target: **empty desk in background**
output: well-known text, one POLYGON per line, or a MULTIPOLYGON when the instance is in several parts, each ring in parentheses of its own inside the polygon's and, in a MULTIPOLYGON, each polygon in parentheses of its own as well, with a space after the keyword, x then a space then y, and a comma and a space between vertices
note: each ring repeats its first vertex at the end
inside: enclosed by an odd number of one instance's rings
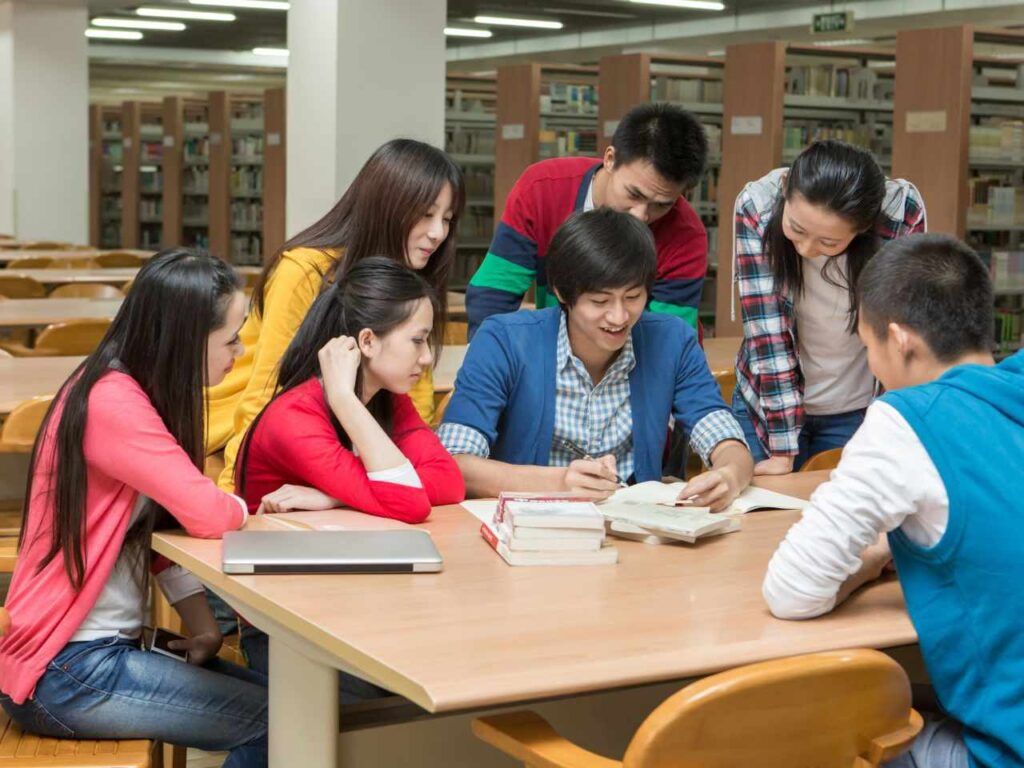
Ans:
POLYGON ((0 417, 5 417, 20 404, 35 397, 54 395, 75 369, 86 358, 73 356, 66 357, 50 357, 0 358, 0 417))
POLYGON ((41 298, 37 299, 12 299, 0 301, 0 328, 23 328, 44 327, 52 323, 60 322, 72 319, 113 319, 121 305, 123 299, 41 298))

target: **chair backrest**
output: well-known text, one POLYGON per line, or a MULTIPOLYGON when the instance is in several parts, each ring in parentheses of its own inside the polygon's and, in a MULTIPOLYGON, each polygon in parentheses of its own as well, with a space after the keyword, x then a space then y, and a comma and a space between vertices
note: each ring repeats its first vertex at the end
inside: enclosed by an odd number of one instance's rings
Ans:
POLYGON ((33 278, 15 274, 4 274, 0 271, 0 294, 10 299, 41 298, 46 296, 46 290, 44 285, 33 278))
POLYGON ((445 412, 454 394, 454 388, 444 395, 440 401, 436 404, 431 426, 435 428, 441 424, 445 412))
POLYGON ((730 407, 737 382, 736 377, 735 369, 731 369, 724 371, 719 371, 713 375, 719 385, 724 402, 730 407))
POLYGON ((814 766, 818 768, 868 768, 898 755, 922 728, 921 717, 911 707, 910 685, 905 671, 888 656, 873 650, 848 650, 785 658, 737 668, 693 683, 661 704, 640 726, 625 753, 623 768, 789 768, 793 766, 814 766))
POLYGON ((37 250, 71 250, 75 248, 73 244, 65 242, 55 241, 33 241, 22 244, 21 249, 30 251, 37 250))
POLYGON ((56 287, 49 295, 53 298, 98 298, 102 299, 117 298, 122 298, 124 295, 120 289, 111 285, 96 283, 70 283, 56 287))
POLYGON ((38 269, 47 268, 51 266, 53 259, 49 257, 41 257, 33 257, 18 259, 10 263, 8 269, 15 271, 19 269, 38 269))
POLYGON ((47 410, 54 396, 46 396, 33 398, 18 405, 9 415, 0 429, 0 449, 4 452, 26 453, 30 452, 47 410))
POLYGON ((836 448, 820 452, 809 458, 801 467, 800 472, 822 470, 830 470, 836 468, 840 461, 842 454, 842 448, 836 448))
POLYGON ((444 344, 460 345, 464 345, 468 344, 468 322, 450 321, 445 324, 444 340, 444 344))
POLYGON ((96 261, 96 257, 90 256, 78 256, 74 257, 66 257, 56 258, 52 260, 48 268, 53 269, 85 269, 96 268, 99 266, 96 261))
POLYGON ((74 319, 51 324, 40 333, 33 349, 38 355, 69 356, 88 355, 94 351, 110 326, 111 320, 103 318, 101 319, 74 319))
POLYGON ((147 260, 137 254, 126 252, 115 251, 101 254, 94 257, 94 260, 99 267, 106 268, 141 267, 147 260))

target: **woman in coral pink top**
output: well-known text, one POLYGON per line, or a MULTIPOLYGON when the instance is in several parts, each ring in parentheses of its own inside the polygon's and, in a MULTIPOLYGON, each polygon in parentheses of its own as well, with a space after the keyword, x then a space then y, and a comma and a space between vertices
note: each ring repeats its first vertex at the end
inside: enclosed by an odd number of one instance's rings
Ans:
POLYGON ((109 738, 148 738, 210 750, 229 750, 228 768, 267 765, 267 713, 265 677, 215 659, 222 640, 199 582, 185 570, 150 556, 149 541, 154 528, 183 526, 193 537, 216 538, 243 525, 248 515, 241 499, 221 491, 204 474, 203 387, 222 380, 241 351, 237 335, 244 319, 245 303, 237 275, 223 261, 184 248, 160 253, 141 269, 106 336, 57 394, 34 446, 19 557, 6 603, 12 624, 0 643, 0 704, 23 729, 48 737, 109 738), (170 646, 188 653, 188 662, 140 649, 148 570, 181 615, 191 637, 170 646))
MULTIPOLYGON (((279 391, 252 424, 241 451, 235 484, 251 510, 277 511, 347 506, 370 514, 415 524, 427 520, 432 506, 456 503, 464 498, 464 483, 457 465, 415 409, 407 393, 432 364, 437 302, 434 292, 420 275, 385 257, 369 257, 352 267, 344 281, 333 284, 316 300, 282 359, 279 375, 279 391)), ((265 654, 243 635, 243 645, 252 668, 263 669, 265 654)), ((343 677, 341 695, 345 698, 346 682, 343 677)))

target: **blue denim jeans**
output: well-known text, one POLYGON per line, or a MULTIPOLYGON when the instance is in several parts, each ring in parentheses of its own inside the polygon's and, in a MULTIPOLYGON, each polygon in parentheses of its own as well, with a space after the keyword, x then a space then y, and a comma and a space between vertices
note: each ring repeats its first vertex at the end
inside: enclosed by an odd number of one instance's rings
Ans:
POLYGON ((923 729, 911 746, 910 750, 894 760, 884 764, 886 768, 970 768, 968 749, 962 737, 962 725, 949 718, 939 717, 926 719, 923 729))
POLYGON ((195 666, 173 658, 141 650, 135 640, 113 637, 68 644, 48 665, 32 697, 19 706, 0 694, 0 704, 22 729, 45 737, 97 739, 156 739, 172 744, 212 751, 230 751, 224 768, 263 768, 268 765, 268 719, 266 679, 262 675, 216 659, 204 666, 195 666))
MULTIPOLYGON (((844 447, 863 422, 866 408, 845 413, 825 415, 806 415, 798 440, 798 453, 794 462, 794 470, 798 470, 810 458, 818 453, 831 449, 844 447)), ((732 406, 733 414, 741 426, 755 463, 769 458, 768 452, 758 438, 748 407, 737 390, 733 396, 732 406)))

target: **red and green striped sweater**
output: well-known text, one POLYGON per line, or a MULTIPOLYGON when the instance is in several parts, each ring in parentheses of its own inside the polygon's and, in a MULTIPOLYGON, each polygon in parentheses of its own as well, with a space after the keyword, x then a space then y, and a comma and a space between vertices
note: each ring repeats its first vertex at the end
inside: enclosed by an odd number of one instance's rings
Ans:
MULTIPOLYGON (((551 158, 530 166, 517 181, 507 199, 505 209, 485 259, 470 281, 466 298, 470 336, 488 316, 517 310, 525 293, 536 279, 536 304, 538 309, 557 304, 555 298, 547 292, 544 259, 555 230, 574 212, 583 209, 590 183, 602 163, 597 158, 551 158)), ((649 307, 651 311, 677 315, 696 328, 702 287, 707 267, 707 236, 699 216, 682 196, 670 211, 651 225, 657 251, 657 273, 649 307)))

